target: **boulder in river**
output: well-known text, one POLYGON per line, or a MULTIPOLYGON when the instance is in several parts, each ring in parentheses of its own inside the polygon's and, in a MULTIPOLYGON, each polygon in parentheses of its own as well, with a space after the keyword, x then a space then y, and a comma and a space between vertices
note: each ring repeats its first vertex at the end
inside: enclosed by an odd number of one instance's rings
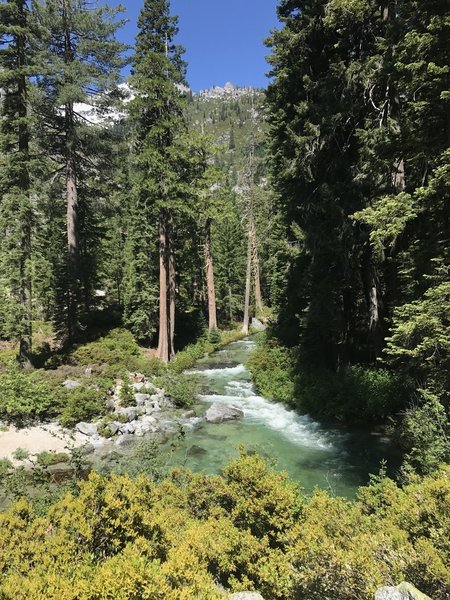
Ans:
POLYGON ((96 436, 98 432, 97 425, 93 423, 81 422, 80 422, 76 424, 76 430, 82 434, 87 436, 90 437, 96 436))
POLYGON ((225 404, 215 403, 206 411, 206 421, 213 423, 220 423, 226 421, 238 420, 244 416, 243 411, 237 407, 224 405, 225 404))
POLYGON ((187 455, 190 456, 201 456, 207 454, 207 451, 203 448, 199 446, 195 445, 192 445, 187 451, 187 455))

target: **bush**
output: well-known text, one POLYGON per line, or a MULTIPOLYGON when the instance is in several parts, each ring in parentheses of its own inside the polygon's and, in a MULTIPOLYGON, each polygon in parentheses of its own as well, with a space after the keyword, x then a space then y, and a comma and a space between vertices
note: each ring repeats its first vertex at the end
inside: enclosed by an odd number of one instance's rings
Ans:
POLYGON ((280 345, 274 340, 270 340, 265 344, 265 337, 263 342, 252 355, 249 360, 247 365, 251 373, 256 386, 263 395, 270 399, 292 404, 295 396, 295 382, 294 357, 292 351, 280 345))
POLYGON ((172 398, 178 407, 187 407, 191 406, 196 402, 199 391, 199 382, 197 377, 193 375, 189 375, 181 373, 175 374, 169 372, 163 376, 157 384, 164 389, 166 394, 172 398))
POLYGON ((36 455, 36 460, 37 464, 43 467, 46 467, 61 463, 67 463, 70 461, 70 457, 67 453, 50 451, 43 451, 36 455))
POLYGON ((224 596, 219 586, 234 592, 252 589, 259 590, 266 600, 323 600, 356 600, 373 597, 378 587, 408 580, 435 600, 447 600, 450 582, 450 468, 445 468, 431 477, 416 481, 401 489, 394 482, 381 477, 370 487, 361 489, 357 501, 334 498, 320 490, 307 500, 284 473, 277 473, 258 456, 244 454, 225 469, 222 476, 210 476, 175 470, 159 484, 142 475, 133 480, 127 476, 104 477, 94 473, 81 483, 78 495, 68 494, 56 502, 43 514, 38 514, 29 502, 21 500, 0 516, 0 597, 22 600, 57 600, 94 600, 147 598, 217 600, 224 596))
POLYGON ((48 388, 44 384, 33 379, 33 375, 22 371, 11 364, 5 373, 0 376, 0 418, 12 422, 23 425, 37 419, 45 419, 57 413, 54 399, 48 388))
POLYGON ((73 390, 68 390, 65 392, 66 402, 60 416, 60 422, 65 427, 72 427, 81 421, 91 421, 105 412, 105 395, 104 391, 90 387, 80 387, 73 390))
POLYGON ((422 389, 420 397, 421 403, 412 407, 406 412, 401 425, 400 434, 406 452, 405 467, 406 472, 412 470, 421 474, 429 474, 436 470, 442 462, 450 462, 450 423, 444 407, 436 396, 422 389))
POLYGON ((136 404, 134 393, 135 393, 130 381, 129 377, 127 373, 122 373, 122 380, 123 382, 120 391, 119 397, 121 406, 126 407, 137 405, 136 404))
POLYGON ((350 366, 336 373, 325 369, 313 369, 299 365, 294 351, 281 346, 273 339, 263 343, 253 354, 248 363, 254 381, 259 391, 268 398, 285 402, 295 407, 303 413, 308 413, 317 418, 336 420, 349 423, 383 422, 388 416, 397 414, 406 405, 409 395, 409 390, 402 378, 386 369, 367 368, 359 365, 350 366))
POLYGON ((78 364, 86 366, 91 365, 105 365, 104 372, 108 377, 117 377, 124 371, 142 372, 147 375, 153 375, 156 361, 151 361, 147 359, 129 331, 122 329, 113 329, 108 335, 93 342, 80 346, 71 353, 70 359, 78 364))

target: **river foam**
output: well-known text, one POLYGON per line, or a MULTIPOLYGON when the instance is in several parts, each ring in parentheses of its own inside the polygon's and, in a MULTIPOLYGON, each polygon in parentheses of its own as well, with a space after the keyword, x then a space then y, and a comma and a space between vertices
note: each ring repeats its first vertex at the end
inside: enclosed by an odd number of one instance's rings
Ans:
MULTIPOLYGON (((217 402, 238 407, 243 411, 246 420, 261 424, 281 434, 292 443, 301 446, 326 450, 333 449, 332 437, 321 429, 319 424, 307 416, 301 415, 279 403, 272 402, 261 396, 257 395, 251 382, 230 380, 225 387, 226 394, 206 394, 198 396, 201 401, 211 404, 217 402)), ((230 374, 230 369, 218 369, 212 370, 223 375, 225 370, 230 374)), ((239 370, 240 373, 245 371, 239 370)))

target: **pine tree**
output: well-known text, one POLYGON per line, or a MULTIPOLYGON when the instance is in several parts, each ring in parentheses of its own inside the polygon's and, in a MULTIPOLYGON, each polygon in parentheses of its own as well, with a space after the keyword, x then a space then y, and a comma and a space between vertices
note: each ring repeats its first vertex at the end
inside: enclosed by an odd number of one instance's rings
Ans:
POLYGON ((32 345, 32 311, 31 246, 32 226, 31 171, 32 159, 30 155, 31 121, 29 106, 29 77, 35 73, 31 64, 30 49, 33 34, 28 3, 24 0, 9 0, 0 6, 0 45, 0 83, 1 97, 0 136, 0 325, 0 334, 19 339, 19 361, 24 366, 30 366, 32 345))
POLYGON ((169 2, 165 0, 150 1, 146 0, 140 14, 138 22, 139 31, 136 40, 136 51, 133 61, 133 74, 131 82, 136 96, 130 107, 132 119, 136 129, 136 163, 138 195, 142 206, 147 207, 142 218, 149 225, 157 215, 159 231, 159 336, 157 356, 166 363, 174 356, 176 275, 174 238, 175 232, 174 212, 180 200, 180 187, 182 180, 178 141, 183 133, 185 126, 182 110, 183 101, 178 86, 184 82, 185 66, 181 58, 183 49, 173 43, 177 32, 177 18, 169 15, 169 2))
POLYGON ((39 57, 42 68, 39 84, 43 94, 42 113, 42 137, 46 151, 56 163, 56 169, 64 178, 64 193, 66 208, 66 263, 60 286, 60 297, 64 299, 59 307, 58 329, 71 339, 76 336, 79 326, 81 301, 88 309, 89 301, 89 291, 84 273, 89 254, 86 250, 86 231, 89 226, 88 204, 82 191, 85 170, 94 168, 98 152, 95 146, 98 141, 90 125, 77 111, 77 103, 90 102, 94 104, 100 99, 103 92, 112 90, 119 80, 119 71, 124 62, 121 54, 125 47, 115 40, 115 33, 122 23, 115 18, 120 10, 105 6, 94 6, 85 0, 40 0, 35 5, 36 16, 44 36, 39 49, 39 57))

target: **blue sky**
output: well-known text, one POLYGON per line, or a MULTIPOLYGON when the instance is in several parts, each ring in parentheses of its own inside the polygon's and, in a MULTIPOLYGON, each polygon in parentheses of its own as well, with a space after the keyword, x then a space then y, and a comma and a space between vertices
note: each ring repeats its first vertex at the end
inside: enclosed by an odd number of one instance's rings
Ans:
MULTIPOLYGON (((269 69, 264 57, 268 54, 268 50, 263 44, 263 40, 277 24, 276 10, 277 0, 171 0, 171 13, 179 16, 180 35, 178 40, 186 49, 185 59, 189 62, 188 81, 192 89, 196 91, 216 85, 222 85, 229 81, 239 86, 250 85, 256 87, 265 87, 267 83, 266 73, 269 69)), ((126 16, 131 20, 120 34, 121 39, 129 44, 133 43, 136 30, 137 17, 142 4, 140 0, 123 0, 119 2, 127 8, 126 16)), ((120 3, 108 0, 108 4, 115 5, 120 3)))

